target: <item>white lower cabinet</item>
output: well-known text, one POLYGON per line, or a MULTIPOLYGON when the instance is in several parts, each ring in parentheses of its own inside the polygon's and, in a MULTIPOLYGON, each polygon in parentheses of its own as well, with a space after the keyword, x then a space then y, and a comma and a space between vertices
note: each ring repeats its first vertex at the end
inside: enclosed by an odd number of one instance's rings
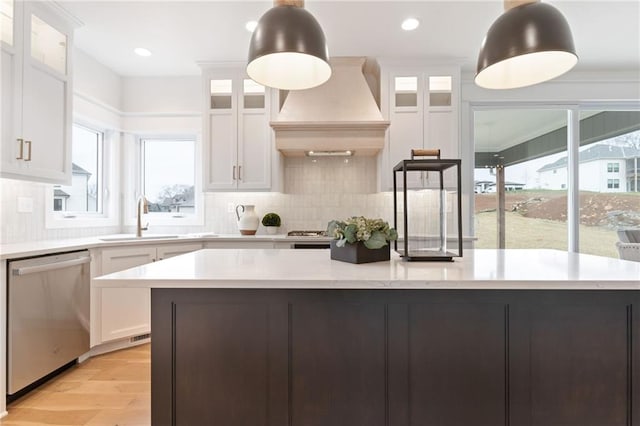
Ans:
MULTIPOLYGON (((97 288, 93 287, 91 341, 92 346, 107 342, 140 335, 150 333, 150 289, 140 288, 97 288)), ((154 246, 133 246, 98 250, 97 257, 98 274, 102 275, 112 273, 197 250, 202 248, 202 243, 188 243, 184 244, 170 244, 154 246)))

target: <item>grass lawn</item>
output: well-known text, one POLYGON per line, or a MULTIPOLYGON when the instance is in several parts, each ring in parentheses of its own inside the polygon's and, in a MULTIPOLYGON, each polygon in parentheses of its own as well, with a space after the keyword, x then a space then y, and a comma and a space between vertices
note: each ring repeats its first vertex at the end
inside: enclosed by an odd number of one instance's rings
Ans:
MULTIPOLYGON (((527 218, 513 212, 506 212, 506 248, 547 248, 567 251, 567 226, 566 222, 555 221, 543 219, 527 218)), ((590 254, 618 258, 618 253, 614 244, 618 239, 616 231, 602 227, 580 225, 579 231, 580 245, 580 252, 590 254)), ((497 234, 496 211, 489 212, 475 213, 475 225, 477 240, 474 244, 475 248, 497 248, 497 234)))

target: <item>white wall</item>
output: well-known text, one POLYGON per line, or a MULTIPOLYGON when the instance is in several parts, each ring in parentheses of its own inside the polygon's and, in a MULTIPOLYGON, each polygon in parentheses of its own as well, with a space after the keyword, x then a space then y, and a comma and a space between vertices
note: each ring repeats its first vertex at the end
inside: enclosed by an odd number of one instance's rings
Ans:
POLYGON ((103 104, 118 110, 122 110, 122 80, 120 76, 94 59, 81 50, 76 48, 73 53, 74 55, 74 74, 73 79, 74 93, 88 96, 103 104))
POLYGON ((201 77, 192 77, 122 77, 122 86, 123 96, 122 113, 123 130, 128 133, 149 135, 158 134, 201 134, 201 77))
POLYGON ((155 113, 194 112, 199 114, 201 110, 201 78, 197 76, 187 76, 185 77, 122 77, 122 83, 123 99, 122 110, 129 114, 136 113, 155 113))

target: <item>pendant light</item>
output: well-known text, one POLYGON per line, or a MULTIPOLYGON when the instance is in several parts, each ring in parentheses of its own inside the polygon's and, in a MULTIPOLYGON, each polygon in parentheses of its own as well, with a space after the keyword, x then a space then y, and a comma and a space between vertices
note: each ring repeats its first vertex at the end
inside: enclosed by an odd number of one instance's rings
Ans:
POLYGON ((327 81, 331 75, 328 50, 324 34, 321 27, 312 14, 305 10, 303 0, 276 0, 273 7, 261 17, 250 41, 247 71, 250 78, 265 86, 286 90, 295 90, 306 89, 318 86, 327 81))
POLYGON ((551 5, 537 1, 504 0, 505 11, 490 27, 480 49, 475 80, 478 86, 491 89, 508 89, 528 86, 552 79, 570 70, 578 61, 570 28, 562 13, 551 5))

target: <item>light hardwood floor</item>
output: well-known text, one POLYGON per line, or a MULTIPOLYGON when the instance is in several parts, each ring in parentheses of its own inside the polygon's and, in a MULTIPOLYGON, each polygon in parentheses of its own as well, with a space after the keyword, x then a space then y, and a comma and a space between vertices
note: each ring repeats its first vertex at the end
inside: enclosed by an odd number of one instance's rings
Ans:
POLYGON ((72 368, 16 401, 8 406, 9 415, 0 420, 0 425, 44 425, 133 426, 150 425, 150 344, 143 345, 94 357, 72 368))

